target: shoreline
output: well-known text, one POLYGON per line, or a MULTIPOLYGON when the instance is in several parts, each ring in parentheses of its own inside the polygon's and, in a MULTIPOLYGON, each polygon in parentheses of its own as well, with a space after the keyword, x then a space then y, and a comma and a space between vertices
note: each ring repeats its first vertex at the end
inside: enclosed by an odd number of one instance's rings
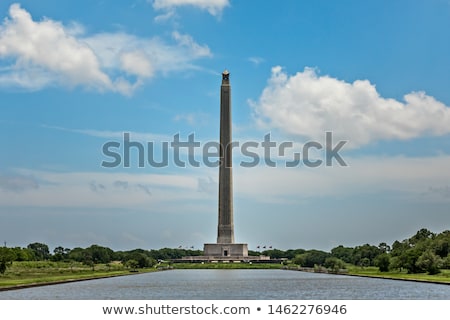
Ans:
POLYGON ((67 279, 51 281, 36 282, 24 284, 19 284, 17 285, 0 287, 0 292, 16 290, 53 285, 57 285, 61 284, 79 282, 92 280, 112 278, 117 277, 137 275, 141 274, 168 270, 166 269, 159 269, 155 270, 148 270, 141 272, 132 272, 120 274, 103 275, 95 276, 90 276, 85 278, 71 279, 67 279))
MULTIPOLYGON (((46 286, 55 285, 78 282, 101 279, 105 279, 109 278, 136 275, 146 273, 170 270, 177 270, 176 267, 172 269, 162 269, 152 270, 141 272, 132 272, 120 274, 105 275, 88 277, 84 278, 74 279, 68 279, 51 281, 45 282, 46 281, 26 284, 22 284, 11 286, 0 287, 0 292, 32 288, 46 286)), ((389 276, 371 275, 344 273, 339 274, 331 273, 324 273, 331 275, 338 275, 355 277, 359 277, 390 280, 405 281, 420 283, 426 283, 444 285, 450 285, 450 282, 446 282, 433 280, 429 280, 408 278, 397 278, 389 276)), ((313 271, 301 270, 285 268, 280 268, 280 270, 305 272, 316 273, 313 271)), ((261 268, 256 268, 253 270, 261 270, 261 268)), ((225 270, 233 270, 231 269, 224 269, 225 270)), ((177 269, 182 270, 184 269, 177 269)))
POLYGON ((36 287, 55 285, 61 284, 78 282, 91 280, 102 279, 117 277, 133 275, 132 273, 128 274, 105 275, 96 277, 90 277, 75 279, 68 279, 51 281, 45 282, 46 281, 26 284, 22 284, 11 286, 0 287, 0 292, 24 289, 36 287))
POLYGON ((342 275, 357 277, 373 278, 377 279, 396 280, 403 281, 407 281, 419 283, 429 283, 433 284, 450 285, 450 282, 439 281, 433 280, 416 279, 410 278, 412 279, 406 278, 397 278, 389 276, 368 275, 366 275, 352 274, 348 273, 349 274, 344 274, 342 275))
POLYGON ((345 272, 335 273, 329 272, 325 269, 321 269, 324 271, 315 271, 314 268, 283 268, 284 270, 295 271, 315 273, 321 273, 333 275, 351 276, 356 277, 374 278, 377 279, 395 280, 415 282, 437 284, 450 285, 450 280, 449 282, 436 280, 431 280, 416 278, 412 278, 398 277, 387 275, 386 276, 377 274, 376 275, 364 274, 352 273, 347 271, 345 272))
POLYGON ((430 280, 410 278, 398 278, 390 276, 374 275, 359 274, 347 273, 341 273, 319 272, 305 270, 291 269, 284 269, 282 270, 294 271, 305 272, 316 273, 320 273, 332 275, 339 275, 344 276, 359 277, 370 278, 379 279, 394 280, 403 281, 407 281, 419 283, 429 283, 433 284, 450 285, 450 282, 441 281, 435 280, 430 280))

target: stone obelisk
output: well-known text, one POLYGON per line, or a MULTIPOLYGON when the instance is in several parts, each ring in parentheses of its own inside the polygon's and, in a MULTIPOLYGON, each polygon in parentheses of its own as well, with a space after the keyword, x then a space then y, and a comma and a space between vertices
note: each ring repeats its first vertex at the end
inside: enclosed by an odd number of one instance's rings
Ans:
POLYGON ((208 260, 244 260, 248 258, 248 245, 244 243, 235 243, 234 238, 233 205, 233 190, 232 167, 232 149, 231 145, 232 141, 231 90, 229 77, 229 73, 226 69, 222 74, 222 80, 220 96, 220 155, 219 178, 218 222, 217 237, 217 243, 204 244, 204 254, 208 260))
POLYGON ((233 203, 233 190, 232 167, 232 151, 231 144, 232 140, 231 113, 231 88, 229 78, 229 73, 226 69, 222 74, 222 80, 220 96, 220 156, 221 158, 219 170, 219 184, 218 217, 218 230, 217 243, 230 244, 234 243, 233 203))

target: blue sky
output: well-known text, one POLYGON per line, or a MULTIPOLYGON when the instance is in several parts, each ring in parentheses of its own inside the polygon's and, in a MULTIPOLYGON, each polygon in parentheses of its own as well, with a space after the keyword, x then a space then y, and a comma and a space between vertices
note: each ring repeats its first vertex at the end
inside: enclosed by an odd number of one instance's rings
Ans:
MULTIPOLYGON (((238 164, 248 159, 236 149, 234 155, 234 204, 236 241, 249 243, 250 250, 264 245, 282 249, 299 248, 329 250, 338 245, 378 244, 406 238, 424 226, 437 233, 450 228, 450 76, 450 2, 446 0, 416 1, 235 1, 231 0, 41 1, 0 1, 0 240, 11 246, 24 246, 37 240, 53 246, 83 247, 94 243, 120 249, 201 246, 216 240, 218 169, 204 165, 176 167, 171 151, 169 165, 159 169, 147 164, 139 169, 136 149, 131 150, 131 167, 104 168, 101 163, 112 159, 101 152, 104 144, 113 141, 123 143, 123 132, 129 132, 131 140, 145 144, 152 141, 158 150, 177 133, 184 142, 192 132, 202 145, 219 139, 219 96, 222 70, 229 69, 231 74, 234 140, 241 144, 250 141, 261 143, 268 132, 276 143, 291 142, 294 149, 283 155, 271 153, 278 166, 270 168, 262 159, 256 167, 244 168, 238 164), (340 153, 347 165, 308 167, 304 165, 288 168, 285 163, 310 140, 324 144, 326 131, 333 132, 333 142, 347 141, 340 153)), ((324 159, 324 149, 310 151, 313 159, 324 159)), ((195 159, 203 160, 200 148, 195 159)), ((263 156, 262 148, 253 151, 263 156)), ((186 152, 179 154, 187 162, 186 152)))

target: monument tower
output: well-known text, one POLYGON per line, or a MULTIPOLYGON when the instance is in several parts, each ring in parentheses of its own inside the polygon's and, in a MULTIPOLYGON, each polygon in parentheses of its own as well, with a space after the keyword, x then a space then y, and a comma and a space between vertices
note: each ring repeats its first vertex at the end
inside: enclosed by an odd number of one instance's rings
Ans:
POLYGON ((217 243, 213 244, 204 244, 204 255, 212 257, 227 257, 231 259, 241 259, 248 256, 248 245, 234 242, 233 202, 232 156, 232 130, 231 126, 232 122, 231 111, 231 89, 229 77, 229 73, 226 69, 222 74, 222 80, 220 96, 220 152, 219 181, 218 218, 217 243))
POLYGON ((229 73, 226 69, 222 74, 222 79, 220 99, 220 154, 221 160, 219 168, 219 189, 218 212, 218 230, 217 243, 234 243, 233 203, 233 190, 232 167, 232 151, 231 144, 232 140, 231 115, 231 88, 229 80, 229 73))

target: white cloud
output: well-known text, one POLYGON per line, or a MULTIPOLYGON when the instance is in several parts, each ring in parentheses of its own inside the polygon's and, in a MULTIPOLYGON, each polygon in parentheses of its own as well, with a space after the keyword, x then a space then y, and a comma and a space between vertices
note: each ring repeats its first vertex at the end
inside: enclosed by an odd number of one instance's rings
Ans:
POLYGON ((84 39, 99 57, 102 67, 112 70, 119 68, 129 74, 133 74, 141 78, 151 77, 158 72, 164 74, 177 71, 195 68, 193 61, 200 58, 212 57, 210 49, 205 45, 201 45, 195 42, 189 35, 185 35, 174 32, 171 37, 175 40, 175 44, 169 44, 156 37, 147 39, 124 33, 104 33, 91 36, 84 39))
POLYGON ((374 141, 395 139, 404 140, 426 135, 444 135, 450 133, 450 108, 423 92, 412 92, 405 95, 403 101, 381 97, 375 86, 367 80, 357 80, 352 83, 348 83, 329 76, 318 76, 314 69, 306 68, 292 76, 283 71, 280 66, 272 68, 272 74, 258 101, 250 102, 254 108, 255 118, 260 125, 272 128, 277 128, 286 133, 316 139, 322 137, 325 131, 333 131, 333 136, 337 139, 349 140, 349 146, 355 147, 367 144, 374 141))
POLYGON ((163 211, 165 207, 176 206, 178 201, 189 201, 206 197, 198 192, 198 175, 182 174, 138 174, 93 172, 57 172, 17 169, 14 177, 33 177, 37 181, 43 181, 38 186, 24 180, 24 178, 11 180, 2 183, 0 178, 0 204, 8 206, 64 207, 119 208, 126 208, 143 209, 149 206, 154 207, 160 207, 163 211), (12 190, 21 192, 8 192, 12 190), (74 193, 78 196, 73 197, 74 193))
POLYGON ((0 189, 7 192, 11 191, 16 192, 21 192, 32 189, 39 189, 39 183, 36 178, 31 175, 25 175, 15 174, 13 175, 0 175, 0 189))
POLYGON ((161 23, 171 19, 175 15, 175 11, 173 10, 169 10, 171 11, 168 11, 164 14, 159 15, 154 18, 154 21, 157 23, 161 23))
POLYGON ((184 6, 191 6, 199 8, 203 10, 207 10, 210 14, 215 16, 219 15, 225 7, 229 6, 229 0, 154 0, 153 5, 154 9, 159 10, 168 10, 169 12, 177 7, 184 6))
MULTIPOLYGON (((270 168, 262 165, 251 169, 234 166, 234 190, 236 198, 259 203, 275 203, 286 204, 301 203, 309 199, 320 198, 353 197, 372 195, 375 199, 384 193, 408 203, 414 201, 426 203, 446 203, 450 201, 448 184, 450 177, 448 166, 450 156, 409 158, 405 157, 374 157, 346 158, 350 166, 346 167, 286 168, 282 167, 270 168)), ((161 174, 109 172, 56 172, 21 169, 16 169, 15 176, 26 177, 34 177, 29 181, 3 182, 0 192, 0 203, 5 206, 66 207, 118 208, 141 209, 151 208, 157 211, 173 210, 178 212, 180 207, 186 208, 186 203, 196 203, 208 212, 217 200, 217 183, 212 177, 217 177, 217 168, 203 168, 191 171, 181 170, 177 172, 161 174), (32 181, 43 182, 38 185, 32 181), (10 192, 18 189, 20 192, 10 192)))
POLYGON ((450 198, 443 196, 450 180, 450 172, 447 168, 450 161, 450 156, 445 156, 408 158, 400 156, 396 157, 345 157, 349 167, 334 166, 330 167, 323 166, 315 168, 285 168, 281 166, 274 168, 260 166, 249 169, 248 168, 234 167, 234 190, 236 195, 243 198, 256 199, 262 202, 293 203, 316 197, 357 197, 361 195, 373 195, 377 198, 380 193, 388 193, 395 197, 401 197, 408 202, 415 201, 448 202, 450 198), (432 192, 438 190, 443 192, 432 192))
POLYGON ((253 56, 254 57, 249 57, 248 60, 249 61, 255 65, 257 66, 258 65, 265 61, 265 59, 261 57, 253 56))
POLYGON ((85 135, 90 136, 101 138, 114 139, 119 139, 119 140, 124 138, 124 133, 130 133, 130 140, 135 140, 147 142, 148 141, 171 141, 173 138, 173 136, 161 134, 147 133, 143 132, 129 131, 125 130, 121 131, 96 130, 90 129, 73 129, 55 126, 41 125, 45 128, 63 131, 77 133, 85 135))
POLYGON ((112 84, 108 76, 100 70, 99 62, 96 56, 86 43, 76 39, 73 35, 80 31, 67 30, 61 23, 46 19, 40 22, 34 22, 29 13, 17 4, 12 4, 8 13, 12 19, 6 19, 0 29, 0 57, 15 57, 16 61, 11 71, 17 83, 26 86, 33 86, 34 73, 44 73, 39 79, 39 85, 49 82, 52 77, 56 77, 70 85, 86 84, 93 87, 103 89, 112 89, 112 84), (31 67, 31 74, 25 71, 31 67), (43 81, 43 77, 47 78, 47 81, 43 81))
POLYGON ((144 52, 140 51, 136 51, 132 52, 123 53, 120 58, 123 70, 131 74, 138 76, 144 77, 144 78, 152 76, 154 72, 153 68, 150 62, 147 58, 144 52))
POLYGON ((191 36, 186 34, 180 34, 179 32, 175 31, 172 33, 172 37, 177 41, 179 45, 187 49, 190 54, 194 57, 206 57, 211 56, 211 53, 208 47, 197 44, 191 36))
POLYGON ((37 22, 32 19, 31 15, 17 4, 12 4, 9 11, 10 18, 4 20, 0 27, 0 62, 2 66, 0 73, 0 86, 13 86, 28 89, 37 90, 50 85, 80 86, 101 91, 114 91, 122 94, 129 95, 147 79, 155 76, 158 72, 164 74, 185 69, 194 68, 193 61, 197 59, 212 56, 208 46, 198 44, 191 36, 174 33, 170 42, 165 42, 157 37, 149 38, 141 38, 125 33, 104 33, 84 36, 84 27, 73 22, 70 26, 65 26, 61 23, 47 18, 37 22))
POLYGON ((200 112, 194 112, 196 113, 177 114, 173 119, 178 122, 182 121, 187 123, 188 125, 193 126, 201 126, 209 124, 211 122, 210 115, 206 113, 200 112))

